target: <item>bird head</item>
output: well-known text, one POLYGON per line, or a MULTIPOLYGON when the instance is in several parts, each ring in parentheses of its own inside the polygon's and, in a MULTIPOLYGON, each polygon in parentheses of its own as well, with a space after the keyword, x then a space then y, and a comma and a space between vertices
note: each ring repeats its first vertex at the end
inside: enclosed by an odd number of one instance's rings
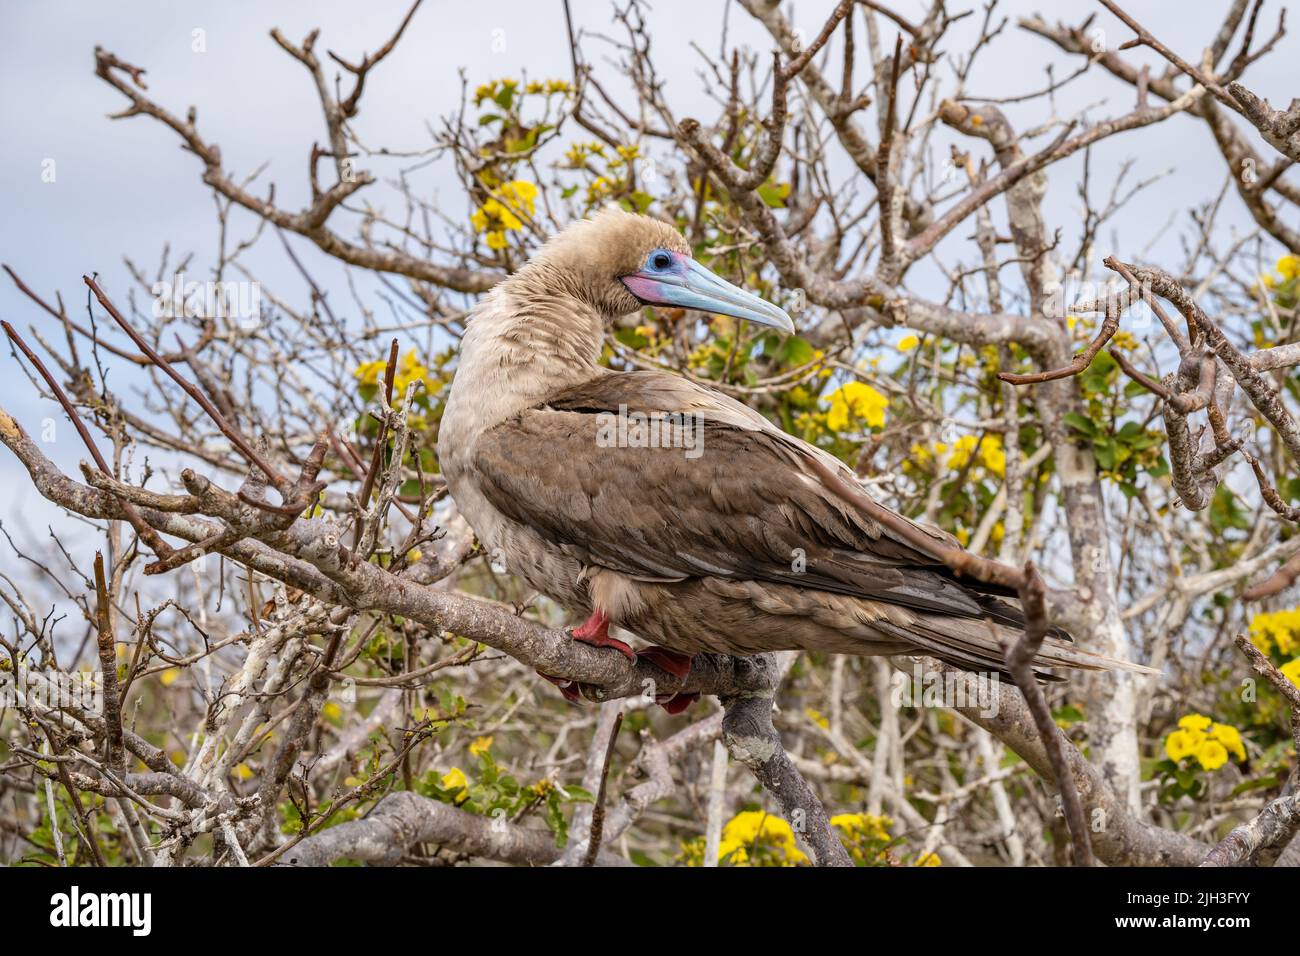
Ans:
POLYGON ((688 241, 673 227, 652 217, 630 214, 612 205, 592 218, 572 224, 548 243, 529 266, 566 277, 569 291, 612 319, 633 313, 646 304, 727 315, 793 333, 794 326, 787 312, 723 279, 693 259, 688 241))

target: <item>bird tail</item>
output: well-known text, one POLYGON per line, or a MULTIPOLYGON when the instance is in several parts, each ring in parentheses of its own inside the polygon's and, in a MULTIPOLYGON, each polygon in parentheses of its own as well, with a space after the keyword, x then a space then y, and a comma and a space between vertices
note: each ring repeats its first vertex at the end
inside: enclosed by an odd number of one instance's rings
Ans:
MULTIPOLYGON (((963 670, 982 672, 995 672, 1008 678, 1003 649, 1023 637, 1023 628, 992 620, 933 615, 917 614, 915 622, 905 630, 900 628, 897 635, 926 653, 963 670)), ((1121 670, 1144 674, 1158 674, 1155 669, 1087 650, 1075 645, 1064 630, 1054 629, 1044 639, 1032 663, 1035 675, 1041 682, 1064 679, 1051 671, 1059 669, 1096 671, 1121 670)))

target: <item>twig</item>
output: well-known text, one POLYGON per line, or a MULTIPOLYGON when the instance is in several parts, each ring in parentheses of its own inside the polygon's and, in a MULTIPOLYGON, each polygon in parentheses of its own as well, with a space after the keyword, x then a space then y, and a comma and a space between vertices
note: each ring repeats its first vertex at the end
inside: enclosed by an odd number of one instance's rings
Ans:
POLYGON ((999 372, 997 378, 1014 386, 1047 382, 1078 375, 1088 368, 1099 351, 1115 334, 1119 327, 1119 317, 1109 310, 1097 335, 1083 352, 1077 354, 1066 366, 1034 373, 1020 374, 1008 372, 999 372))
POLYGON ((178 373, 169 362, 155 351, 121 314, 104 292, 95 279, 89 276, 83 276, 83 280, 95 295, 98 301, 145 355, 174 381, 205 411, 223 433, 248 460, 259 468, 278 489, 286 485, 288 480, 262 458, 237 429, 225 419, 208 398, 195 386, 178 373))
MULTIPOLYGON (((96 465, 105 476, 113 477, 109 467, 72 404, 56 380, 41 360, 29 347, 7 321, 0 321, 0 325, 10 339, 22 352, 32 364, 49 387, 95 461, 96 465)), ((173 549, 160 536, 154 528, 147 524, 131 504, 123 501, 123 513, 133 528, 160 558, 170 555, 173 549)))
POLYGON ((580 865, 584 867, 595 866, 601 844, 605 817, 605 801, 607 782, 611 761, 614 753, 618 734, 624 718, 624 713, 620 710, 614 720, 610 733, 601 773, 600 782, 593 807, 586 852, 580 865))
POLYGON ((1048 755, 1072 841, 1074 865, 1080 868, 1094 865, 1088 828, 1078 790, 1066 758, 1059 729, 1055 723, 1033 671, 1032 664, 1048 631, 1045 585, 1032 562, 1026 562, 1024 570, 1025 582, 1019 593, 1025 619, 1025 629, 1020 639, 1004 652, 1008 669, 1028 704, 1031 715, 1048 755))
POLYGON ((1271 575, 1266 579, 1247 588, 1242 594, 1242 599, 1248 601, 1259 600, 1281 592, 1291 586, 1300 576, 1300 552, 1290 558, 1271 575))
POLYGON ((103 702, 103 718, 107 732, 105 764, 120 776, 125 776, 121 703, 117 680, 116 645, 112 623, 112 608, 106 582, 103 558, 101 552, 96 552, 94 563, 96 602, 97 643, 100 661, 103 702))

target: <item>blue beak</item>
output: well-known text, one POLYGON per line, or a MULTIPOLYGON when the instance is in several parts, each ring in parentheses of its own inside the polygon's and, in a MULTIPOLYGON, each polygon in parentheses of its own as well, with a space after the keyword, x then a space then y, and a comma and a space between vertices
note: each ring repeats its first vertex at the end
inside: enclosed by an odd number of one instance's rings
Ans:
POLYGON ((793 335, 795 328, 790 317, 784 310, 726 281, 692 259, 679 253, 671 253, 671 264, 666 268, 650 268, 622 277, 623 284, 644 304, 668 306, 726 315, 774 328, 793 335))

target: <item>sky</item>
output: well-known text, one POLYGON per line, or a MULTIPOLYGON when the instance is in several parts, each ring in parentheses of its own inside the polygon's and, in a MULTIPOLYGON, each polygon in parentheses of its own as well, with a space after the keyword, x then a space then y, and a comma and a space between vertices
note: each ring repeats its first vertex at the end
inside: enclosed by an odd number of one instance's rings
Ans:
MULTIPOLYGON (((226 166, 240 176, 266 162, 281 205, 297 209, 307 200, 306 157, 313 141, 323 141, 319 104, 306 71, 269 38, 276 25, 294 42, 320 26, 319 46, 352 59, 384 42, 407 9, 407 0, 284 2, 164 0, 4 0, 0 5, 0 116, 6 145, 0 151, 0 256, 43 296, 59 290, 74 312, 85 314, 81 274, 98 271, 110 292, 127 287, 124 256, 153 269, 163 245, 194 254, 194 274, 207 270, 217 244, 211 192, 200 182, 200 161, 179 149, 176 136, 149 118, 108 119, 125 101, 92 72, 96 44, 145 69, 149 94, 178 114, 196 104, 201 134, 221 145, 226 166)), ((395 53, 371 74, 357 125, 366 141, 405 150, 428 146, 426 124, 457 108, 463 71, 470 86, 498 76, 568 77, 570 57, 559 0, 462 3, 426 0, 395 53)), ((1187 203, 1208 200, 1224 182, 1223 162, 1199 121, 1179 117, 1103 144, 1093 156, 1093 179, 1105 190, 1123 161, 1133 159, 1135 180, 1172 170, 1117 219, 1098 253, 1178 257, 1177 226, 1187 224, 1187 203)), ((969 93, 996 97, 1044 87, 1044 67, 1053 64, 1058 80, 1079 66, 1049 44, 1014 27, 1016 18, 1042 8, 1049 18, 1076 22, 1095 10, 1109 46, 1123 42, 1131 33, 1097 4, 1072 0, 1050 3, 1007 2, 997 8, 1012 21, 971 78, 969 93)), ((649 17, 655 58, 677 116, 715 116, 699 73, 699 48, 717 50, 726 4, 721 0, 656 0, 649 17)), ((1222 0, 1131 0, 1125 8, 1189 60, 1197 60, 1228 5, 1222 0)), ((41 500, 11 456, 0 454, 0 520, 8 527, 67 526, 67 520, 41 500)), ((1132 92, 1097 68, 1060 92, 1062 114, 1090 104, 1089 119, 1122 113, 1132 106, 1132 92)), ((37 397, 6 348, 0 356, 0 404, 36 435, 47 417, 62 420, 56 406, 37 397)), ((1300 39, 1293 33, 1247 75, 1247 85, 1279 106, 1292 97, 1300 39)), ((265 283, 304 301, 303 282, 270 233, 244 258, 265 283)), ((1080 220, 1076 163, 1054 168, 1046 208, 1050 225, 1063 227, 1069 245, 1080 220)), ((0 316, 24 330, 46 318, 0 275, 0 316)), ((614 32, 610 0, 572 0, 578 26, 589 32, 614 32)), ((766 53, 773 44, 738 6, 729 11, 730 41, 766 53)), ((815 35, 835 2, 812 0, 783 8, 807 36, 815 35)), ((335 304, 347 295, 341 272, 301 239, 294 246, 314 273, 336 286, 335 304)), ((67 470, 85 455, 70 428, 60 428, 46 452, 67 470)), ((951 9, 976 8, 943 48, 962 52, 981 15, 977 2, 951 2, 951 9)), ((1025 129, 1045 118, 1042 102, 1006 107, 1013 121, 1025 129)), ((428 188, 454 197, 457 190, 449 164, 429 171, 428 188)), ((1224 230, 1252 228, 1233 198, 1222 221, 1224 230)), ((893 8, 917 21, 925 5, 919 0, 899 0, 893 8)), ((1272 33, 1277 4, 1268 4, 1259 33, 1272 33)), ((1147 49, 1125 53, 1135 63, 1158 61, 1147 49)), ((947 156, 946 140, 939 136, 936 155, 947 156)), ((599 60, 600 46, 592 44, 587 58, 599 60)), ((941 297, 940 286, 916 291, 941 297)))

